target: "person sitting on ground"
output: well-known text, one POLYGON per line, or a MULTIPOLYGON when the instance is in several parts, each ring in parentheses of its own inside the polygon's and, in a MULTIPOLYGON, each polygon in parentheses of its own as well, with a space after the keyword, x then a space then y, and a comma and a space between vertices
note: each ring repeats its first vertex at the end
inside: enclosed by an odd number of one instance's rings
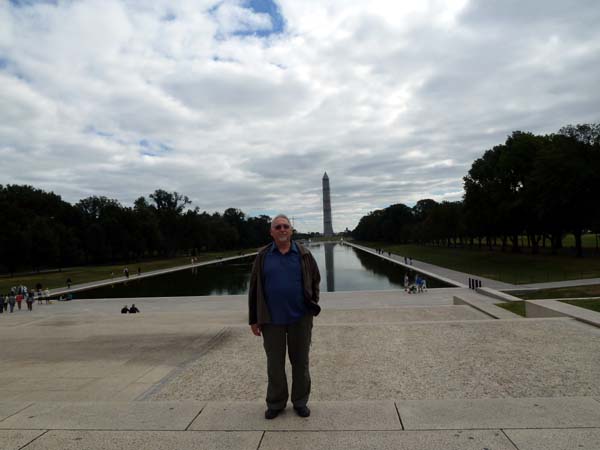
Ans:
POLYGON ((421 293, 422 291, 423 293, 422 286, 423 278, 419 276, 417 276, 415 283, 417 288, 417 292, 421 293))
POLYGON ((127 314, 129 311, 129 309, 127 305, 126 305, 121 309, 121 313, 123 314, 127 314))
POLYGON ((132 314, 136 313, 140 313, 140 310, 134 305, 136 304, 132 304, 132 305, 129 310, 129 313, 132 314))

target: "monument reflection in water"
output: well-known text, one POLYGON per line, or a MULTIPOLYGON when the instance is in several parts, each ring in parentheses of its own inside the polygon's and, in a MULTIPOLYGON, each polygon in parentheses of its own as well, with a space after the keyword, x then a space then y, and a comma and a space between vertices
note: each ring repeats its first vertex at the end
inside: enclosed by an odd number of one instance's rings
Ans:
POLYGON ((327 288, 327 292, 335 292, 335 281, 334 258, 334 254, 333 254, 335 243, 324 243, 323 245, 325 253, 326 279, 327 288))
MULTIPOLYGON (((229 262, 174 272, 160 276, 136 279, 134 274, 126 284, 117 284, 76 293, 75 298, 121 298, 144 297, 162 297, 247 294, 251 268, 254 256, 229 262)), ((321 290, 329 292, 342 291, 384 290, 402 289, 404 276, 407 271, 400 266, 354 248, 336 243, 319 243, 310 245, 310 249, 316 260, 322 275, 321 290)), ((427 277, 428 288, 449 287, 448 285, 427 277)), ((414 272, 408 275, 414 280, 414 272)))

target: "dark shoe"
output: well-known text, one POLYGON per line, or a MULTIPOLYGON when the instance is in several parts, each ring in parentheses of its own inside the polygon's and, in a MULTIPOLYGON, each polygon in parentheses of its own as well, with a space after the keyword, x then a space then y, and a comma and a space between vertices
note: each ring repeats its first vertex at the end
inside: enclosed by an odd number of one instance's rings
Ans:
POLYGON ((301 417, 305 418, 310 416, 310 409, 306 406, 302 406, 300 407, 294 407, 294 409, 297 415, 301 417))
POLYGON ((271 420, 277 417, 282 410, 280 409, 270 409, 270 408, 265 411, 265 419, 270 420, 271 420))

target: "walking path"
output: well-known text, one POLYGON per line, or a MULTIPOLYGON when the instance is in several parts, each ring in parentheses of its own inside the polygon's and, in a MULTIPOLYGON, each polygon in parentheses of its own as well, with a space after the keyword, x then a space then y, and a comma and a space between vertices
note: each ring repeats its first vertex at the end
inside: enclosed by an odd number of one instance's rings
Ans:
POLYGON ((387 257, 387 252, 378 253, 375 249, 345 241, 344 244, 357 248, 395 263, 405 268, 418 271, 426 275, 432 276, 441 280, 460 287, 468 287, 469 283, 468 278, 481 280, 483 286, 498 289, 512 288, 514 285, 478 276, 445 268, 417 260, 413 259, 411 264, 404 263, 404 256, 393 254, 387 257))
POLYGON ((469 278, 483 281, 481 286, 509 292, 515 291, 578 286, 600 284, 600 278, 581 279, 551 282, 534 283, 519 285, 507 283, 438 266, 421 261, 412 259, 412 264, 404 264, 404 256, 393 254, 387 257, 387 252, 378 253, 375 249, 346 241, 344 241, 344 244, 360 249, 372 254, 400 265, 408 269, 416 270, 427 275, 429 275, 454 285, 463 287, 468 286, 468 282, 469 278))
POLYGON ((519 285, 515 285, 513 290, 536 289, 558 288, 565 287, 579 286, 600 284, 600 278, 591 278, 587 279, 570 280, 551 282, 538 283, 519 285))

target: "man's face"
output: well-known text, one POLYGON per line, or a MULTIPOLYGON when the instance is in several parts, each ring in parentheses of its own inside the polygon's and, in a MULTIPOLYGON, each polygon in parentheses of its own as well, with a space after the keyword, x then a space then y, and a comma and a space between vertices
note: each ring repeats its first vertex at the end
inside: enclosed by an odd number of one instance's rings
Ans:
POLYGON ((277 218, 271 225, 270 233, 273 239, 277 242, 283 243, 291 240, 292 233, 292 229, 290 225, 289 221, 283 218, 277 218))

